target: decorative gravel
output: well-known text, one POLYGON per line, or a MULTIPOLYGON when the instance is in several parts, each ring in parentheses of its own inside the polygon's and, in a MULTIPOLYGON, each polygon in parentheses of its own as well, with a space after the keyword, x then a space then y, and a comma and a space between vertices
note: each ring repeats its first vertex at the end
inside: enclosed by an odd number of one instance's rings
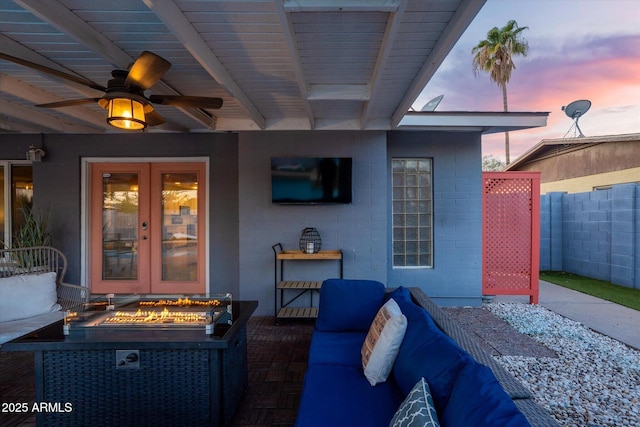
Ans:
POLYGON ((574 321, 563 317, 540 306, 524 304, 493 302, 483 307, 505 320, 520 332, 530 336, 557 353, 558 357, 493 356, 533 393, 537 402, 553 415, 562 426, 640 426, 640 352, 604 335, 597 333, 574 321))

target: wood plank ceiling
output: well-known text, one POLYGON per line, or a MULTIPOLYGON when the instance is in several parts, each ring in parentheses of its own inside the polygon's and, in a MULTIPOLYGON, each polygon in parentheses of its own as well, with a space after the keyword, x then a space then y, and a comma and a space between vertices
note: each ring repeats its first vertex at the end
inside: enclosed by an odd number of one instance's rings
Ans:
MULTIPOLYGON (((218 131, 334 129, 347 130, 395 128, 455 43, 482 6, 485 0, 49 0, 0 0, 0 52, 85 78, 105 87, 113 68, 127 69, 143 50, 149 50, 169 60, 173 67, 144 95, 169 94, 221 97, 224 101, 222 108, 215 110, 153 106, 167 121, 164 125, 146 128, 151 132, 205 132, 218 131)), ((106 124, 106 111, 96 104, 52 109, 36 108, 35 104, 90 97, 102 97, 101 92, 0 59, 0 132, 41 132, 98 133, 119 131, 106 124)))

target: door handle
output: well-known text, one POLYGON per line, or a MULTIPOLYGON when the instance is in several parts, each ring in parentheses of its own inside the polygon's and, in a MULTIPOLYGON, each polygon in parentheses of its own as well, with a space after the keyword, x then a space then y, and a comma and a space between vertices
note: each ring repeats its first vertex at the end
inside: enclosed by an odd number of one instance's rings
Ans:
POLYGON ((143 235, 142 238, 142 240, 148 240, 148 236, 147 235, 143 235))
POLYGON ((141 224, 141 229, 144 230, 148 230, 148 223, 145 221, 144 220, 141 224))

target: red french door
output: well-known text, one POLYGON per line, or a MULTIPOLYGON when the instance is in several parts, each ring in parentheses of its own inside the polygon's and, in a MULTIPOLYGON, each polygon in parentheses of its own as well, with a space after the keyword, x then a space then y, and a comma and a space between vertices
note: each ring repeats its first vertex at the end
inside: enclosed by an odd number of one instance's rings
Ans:
POLYGON ((205 163, 186 163, 92 163, 91 168, 91 214, 90 218, 91 250, 91 288, 93 293, 202 293, 206 291, 205 264, 205 163))

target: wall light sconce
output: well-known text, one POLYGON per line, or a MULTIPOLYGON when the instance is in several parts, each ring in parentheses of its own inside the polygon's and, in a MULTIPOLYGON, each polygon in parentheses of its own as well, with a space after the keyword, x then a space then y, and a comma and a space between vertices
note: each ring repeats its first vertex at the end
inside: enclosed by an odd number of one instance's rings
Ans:
POLYGON ((108 113, 107 122, 111 125, 118 128, 128 130, 140 130, 146 128, 144 104, 136 100, 128 98, 113 98, 108 100, 107 109, 108 113))
POLYGON ((33 162, 41 162, 42 158, 46 156, 46 152, 44 150, 33 145, 31 145, 28 150, 26 154, 27 161, 28 160, 29 160, 33 162))

